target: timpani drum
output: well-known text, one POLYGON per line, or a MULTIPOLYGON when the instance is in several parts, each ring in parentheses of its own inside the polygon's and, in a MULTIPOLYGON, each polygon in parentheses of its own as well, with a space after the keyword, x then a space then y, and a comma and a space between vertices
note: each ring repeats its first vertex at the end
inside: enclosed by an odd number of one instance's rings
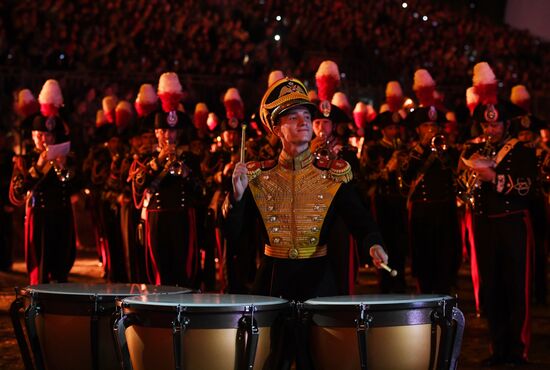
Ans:
POLYGON ((90 370, 105 369, 120 369, 120 359, 116 352, 117 348, 112 330, 115 319, 116 301, 125 297, 150 294, 166 295, 180 293, 191 293, 189 289, 184 288, 138 284, 91 284, 61 283, 35 285, 19 290, 10 310, 13 325, 26 369, 71 370, 78 369, 90 370), (24 312, 25 330, 21 322, 21 312, 24 312))
POLYGON ((360 295, 318 298, 305 301, 301 308, 302 313, 311 324, 310 339, 310 352, 315 368, 319 370, 328 369, 409 370, 444 369, 455 369, 463 335, 464 325, 464 316, 456 306, 456 300, 448 296, 430 295, 409 296, 405 295, 360 295))
POLYGON ((183 295, 136 297, 127 298, 122 301, 121 319, 117 321, 119 344, 125 363, 125 369, 142 370, 151 369, 162 370, 185 369, 215 369, 219 370, 240 369, 262 369, 270 354, 270 338, 271 328, 275 321, 281 314, 290 309, 290 303, 286 300, 264 296, 219 294, 191 294, 183 295))

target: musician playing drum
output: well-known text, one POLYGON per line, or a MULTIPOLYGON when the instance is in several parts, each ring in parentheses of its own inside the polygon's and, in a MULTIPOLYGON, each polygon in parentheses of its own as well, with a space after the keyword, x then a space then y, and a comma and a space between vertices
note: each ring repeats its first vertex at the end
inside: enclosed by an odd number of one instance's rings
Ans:
MULTIPOLYGON (((352 178, 351 167, 346 161, 315 159, 309 149, 312 133, 311 117, 314 106, 308 99, 306 88, 298 79, 284 78, 271 85, 265 93, 261 103, 260 111, 262 124, 281 139, 283 148, 278 160, 237 164, 232 177, 233 192, 228 195, 223 207, 226 238, 238 238, 258 216, 263 222, 263 232, 266 242, 264 256, 253 287, 253 294, 277 296, 290 300, 303 301, 313 297, 335 295, 337 291, 327 257, 326 236, 336 214, 343 218, 352 234, 362 242, 359 247, 368 248, 374 263, 379 268, 381 263, 387 263, 388 257, 382 246, 382 240, 378 228, 361 202, 357 193, 349 182, 352 178)), ((283 326, 284 333, 280 337, 285 344, 285 358, 273 368, 287 368, 295 355, 298 368, 310 368, 304 338, 306 331, 296 322, 289 321, 283 326)))

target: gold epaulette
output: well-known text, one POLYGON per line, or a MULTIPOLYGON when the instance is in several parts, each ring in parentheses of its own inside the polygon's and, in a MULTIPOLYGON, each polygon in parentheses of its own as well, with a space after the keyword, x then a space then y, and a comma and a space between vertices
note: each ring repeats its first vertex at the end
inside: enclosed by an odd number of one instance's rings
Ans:
POLYGON ((248 180, 250 181, 254 179, 258 176, 259 176, 262 170, 268 170, 272 168, 278 163, 274 160, 268 160, 266 161, 254 161, 248 162, 246 163, 248 180))
POLYGON ((342 159, 329 160, 321 158, 321 159, 316 160, 315 164, 317 168, 328 171, 328 177, 336 182, 349 183, 353 178, 353 173, 350 164, 346 161, 342 159))

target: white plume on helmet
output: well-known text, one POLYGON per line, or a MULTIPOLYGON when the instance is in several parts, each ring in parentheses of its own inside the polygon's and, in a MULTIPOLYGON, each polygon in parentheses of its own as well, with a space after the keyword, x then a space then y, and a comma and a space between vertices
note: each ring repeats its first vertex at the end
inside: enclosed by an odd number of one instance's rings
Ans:
POLYGON ((331 103, 336 106, 342 109, 343 110, 351 110, 351 106, 347 97, 343 92, 336 92, 333 97, 331 103))
POLYGON ((104 113, 106 112, 110 112, 116 109, 117 104, 118 100, 115 96, 111 95, 107 96, 102 99, 102 108, 104 113))
POLYGON ((480 62, 475 65, 473 71, 473 77, 472 81, 474 86, 478 85, 482 85, 493 84, 497 82, 496 77, 493 71, 487 62, 480 62))
POLYGON ((530 95, 528 91, 524 85, 517 85, 512 88, 511 92, 510 101, 515 104, 525 101, 530 100, 530 95))
POLYGON ((227 101, 233 100, 242 101, 239 91, 236 88, 232 87, 227 90, 224 96, 224 102, 227 101))
POLYGON ((324 76, 331 76, 337 80, 339 81, 340 79, 340 75, 339 71, 338 66, 334 61, 328 60, 324 60, 320 65, 316 73, 315 77, 318 78, 324 76))
POLYGON ((278 70, 274 70, 269 74, 268 81, 268 87, 272 85, 275 82, 285 77, 282 71, 278 70))
POLYGON ((159 80, 158 91, 159 94, 166 93, 182 93, 182 87, 180 83, 179 79, 176 73, 172 72, 166 72, 161 75, 159 80))
POLYGON ((59 84, 57 80, 53 79, 50 79, 46 81, 41 90, 38 100, 40 104, 51 104, 56 107, 61 107, 63 104, 63 98, 59 84))
POLYGON ((29 89, 23 89, 19 91, 18 96, 18 103, 19 105, 23 105, 36 101, 35 97, 29 89))
POLYGON ((402 96, 403 94, 401 86, 399 82, 397 81, 391 81, 387 83, 386 90, 386 96, 402 96))
POLYGON ((158 100, 158 96, 155 91, 153 86, 150 84, 142 84, 140 87, 136 100, 137 103, 142 104, 152 104, 157 102, 158 100))
POLYGON ((425 69, 420 69, 416 71, 415 70, 414 77, 413 90, 416 90, 421 87, 430 86, 435 86, 435 82, 429 72, 425 69))

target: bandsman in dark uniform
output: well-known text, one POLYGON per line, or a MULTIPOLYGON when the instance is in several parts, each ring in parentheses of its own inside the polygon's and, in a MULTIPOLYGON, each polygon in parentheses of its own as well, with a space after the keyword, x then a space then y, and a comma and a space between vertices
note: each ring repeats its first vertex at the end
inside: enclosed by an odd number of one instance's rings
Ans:
POLYGON ((182 95, 182 88, 176 74, 168 71, 159 78, 158 94, 162 103, 162 110, 155 115, 155 132, 158 142, 157 153, 135 164, 136 172, 133 177, 133 189, 136 200, 144 197, 143 204, 145 215, 145 239, 147 254, 147 268, 152 271, 151 282, 155 284, 189 286, 195 285, 198 264, 198 251, 195 213, 193 200, 196 195, 196 177, 200 174, 186 164, 186 152, 178 147, 179 134, 183 137, 184 143, 188 144, 194 129, 191 121, 185 113, 177 110, 182 95))
POLYGON ((75 258, 76 244, 71 200, 71 196, 76 190, 76 168, 67 150, 60 150, 54 159, 52 145, 68 142, 68 126, 57 113, 64 102, 57 80, 48 80, 44 85, 39 96, 42 113, 34 118, 32 128, 32 137, 35 144, 35 151, 25 158, 19 157, 15 164, 11 187, 12 191, 12 199, 17 204, 26 203, 25 238, 25 256, 30 284, 47 283, 51 281, 66 282, 75 258))
POLYGON ((464 151, 463 158, 469 159, 469 168, 466 172, 467 177, 472 179, 470 187, 473 198, 473 224, 480 282, 481 303, 489 324, 492 356, 482 362, 486 367, 506 363, 517 365, 526 363, 530 339, 530 318, 529 307, 532 246, 530 242, 532 237, 528 209, 533 185, 536 178, 536 161, 533 151, 527 148, 516 139, 510 136, 507 112, 503 104, 481 104, 474 110, 474 118, 482 127, 487 143, 473 145, 464 151))
POLYGON ((136 123, 133 128, 130 150, 122 161, 121 168, 121 179, 123 186, 121 197, 121 224, 122 238, 125 254, 126 265, 129 281, 142 283, 147 282, 147 275, 145 267, 145 257, 144 232, 145 225, 141 218, 141 199, 134 199, 132 188, 133 178, 137 172, 133 164, 143 162, 152 155, 157 142, 154 131, 154 121, 158 106, 158 97, 152 85, 142 83, 134 105, 137 115, 136 123))
POLYGON ((407 155, 406 147, 399 138, 402 119, 399 113, 386 111, 377 116, 373 123, 381 130, 382 138, 367 148, 367 161, 365 169, 366 181, 372 187, 370 201, 372 205, 375 219, 381 230, 388 252, 392 258, 392 267, 398 272, 397 276, 392 278, 389 274, 383 273, 379 274, 380 292, 385 293, 405 293, 406 289, 405 278, 405 265, 407 253, 407 223, 406 200, 402 192, 401 175, 399 169, 400 162, 407 155))
MULTIPOLYGON (((318 104, 312 118, 312 127, 315 137, 311 142, 310 149, 314 157, 318 160, 330 161, 339 159, 347 161, 351 166, 354 179, 359 171, 359 163, 356 150, 352 147, 340 136, 335 131, 339 125, 346 125, 350 119, 342 109, 325 100, 318 104)), ((339 293, 343 295, 353 294, 354 290, 357 269, 359 265, 356 242, 348 230, 344 221, 341 217, 336 217, 335 224, 328 236, 327 245, 329 258, 339 293)))
MULTIPOLYGON (((313 297, 333 295, 338 293, 327 255, 326 238, 336 215, 343 217, 350 231, 360 242, 360 247, 369 250, 377 266, 388 260, 377 227, 362 204, 357 193, 350 183, 352 176, 350 164, 342 160, 325 161, 315 159, 309 149, 312 133, 311 117, 314 106, 309 100, 305 86, 296 79, 286 78, 278 81, 268 88, 261 102, 260 111, 262 123, 282 140, 283 149, 278 160, 237 164, 232 176, 233 190, 226 199, 224 207, 226 237, 237 241, 254 220, 262 220, 262 233, 266 242, 263 258, 252 290, 254 294, 278 296, 291 300, 303 301, 313 297)), ((288 368, 295 356, 298 369, 311 368, 307 354, 307 346, 299 340, 306 331, 299 323, 289 320, 284 327, 285 333, 277 336, 286 347, 282 352, 285 358, 273 360, 273 368, 288 368)))
POLYGON ((418 142, 409 152, 408 157, 401 164, 403 181, 408 189, 407 204, 409 219, 409 236, 412 261, 412 273, 417 279, 419 293, 430 293, 449 294, 455 284, 459 266, 461 261, 461 246, 456 201, 456 193, 454 172, 458 161, 458 153, 447 146, 445 137, 439 133, 440 126, 445 120, 444 113, 431 106, 417 108, 409 115, 408 120, 416 129, 418 136, 418 142))

